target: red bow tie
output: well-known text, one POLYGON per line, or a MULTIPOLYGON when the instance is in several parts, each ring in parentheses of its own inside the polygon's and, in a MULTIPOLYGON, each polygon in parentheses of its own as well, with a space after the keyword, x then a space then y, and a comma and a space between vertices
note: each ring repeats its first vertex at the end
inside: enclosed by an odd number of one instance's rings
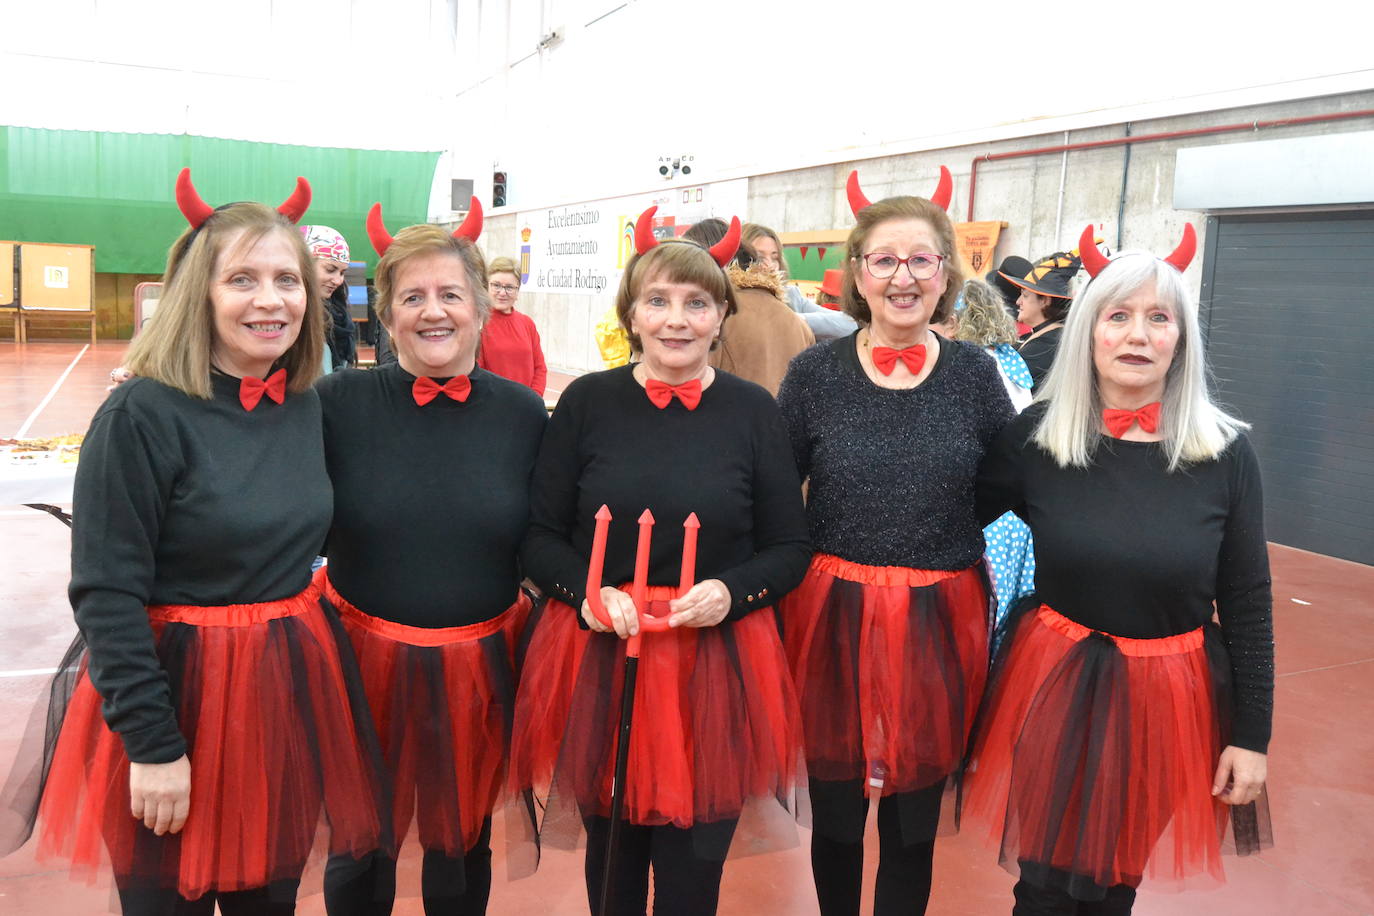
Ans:
POLYGON ((279 404, 283 403, 286 390, 287 374, 285 369, 279 369, 264 380, 250 376, 242 377, 240 384, 239 399, 245 411, 253 411, 258 405, 264 395, 279 404))
POLYGON ((1153 402, 1133 411, 1118 409, 1103 409, 1103 421, 1110 435, 1119 439, 1137 422, 1145 433, 1156 433, 1158 426, 1161 406, 1161 402, 1153 402))
POLYGON ((912 375, 919 375, 926 361, 926 345, 915 345, 907 348, 899 349, 880 346, 872 348, 872 359, 876 368, 884 375, 891 375, 899 358, 904 363, 912 375))
POLYGON ((453 400, 464 403, 469 397, 471 390, 471 383, 467 376, 463 375, 454 377, 447 382, 441 385, 430 377, 417 377, 412 386, 412 395, 417 405, 423 406, 434 400, 441 392, 453 400))
POLYGON ((656 379, 649 379, 646 383, 646 393, 649 399, 658 409, 665 409, 675 395, 687 410, 694 410, 699 405, 702 395, 702 384, 700 379, 693 379, 679 385, 670 385, 656 379))

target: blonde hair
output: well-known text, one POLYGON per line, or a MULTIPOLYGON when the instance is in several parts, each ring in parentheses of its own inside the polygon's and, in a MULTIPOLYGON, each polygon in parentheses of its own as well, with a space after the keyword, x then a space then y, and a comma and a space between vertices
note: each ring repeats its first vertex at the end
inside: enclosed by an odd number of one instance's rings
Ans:
POLYGON ((189 228, 170 246, 158 309, 131 345, 125 364, 135 375, 151 378, 196 398, 209 399, 212 395, 210 376, 215 334, 211 286, 220 258, 227 254, 226 244, 237 236, 237 249, 248 250, 273 231, 281 235, 297 255, 300 278, 305 291, 306 308, 297 338, 272 367, 287 369, 289 391, 298 393, 309 388, 320 373, 324 349, 325 314, 319 292, 315 263, 298 229, 281 213, 260 203, 240 202, 213 211, 198 230, 189 228))
POLYGON ((769 227, 753 223, 747 222, 742 225, 741 236, 742 242, 756 250, 755 242, 760 238, 768 238, 772 240, 777 248, 779 261, 778 268, 785 277, 788 271, 782 243, 777 233, 769 227))
POLYGON ((1005 301, 999 292, 981 280, 971 279, 964 284, 962 292, 964 307, 958 314, 958 329, 955 336, 957 340, 970 342, 985 348, 1003 344, 1013 344, 1017 341, 1016 326, 1005 306, 1005 301))
MULTIPOLYGON (((707 293, 719 304, 725 304, 724 320, 738 311, 734 288, 725 272, 705 248, 692 240, 664 240, 643 254, 634 255, 625 268, 615 301, 616 314, 634 352, 642 350, 640 338, 630 329, 630 319, 640 291, 650 277, 661 276, 669 282, 695 285, 707 293)), ((719 342, 719 338, 711 344, 713 350, 719 342)))
POLYGON ((398 232, 377 265, 374 283, 377 293, 375 309, 379 319, 384 324, 389 325, 397 273, 402 265, 412 258, 435 254, 447 254, 457 259, 464 267, 467 282, 476 305, 479 322, 485 322, 490 313, 491 303, 487 288, 488 271, 482 254, 475 244, 465 238, 459 238, 434 225, 422 224, 404 228, 398 232))
POLYGON ((498 273, 508 273, 514 275, 517 279, 517 283, 520 283, 520 272, 515 261, 511 258, 504 256, 500 256, 488 261, 486 275, 488 279, 498 273))
POLYGON ((953 226, 945 210, 928 199, 910 196, 885 198, 862 209, 857 216, 857 221, 848 238, 842 286, 842 307, 844 312, 865 325, 871 323, 872 315, 868 304, 858 292, 855 275, 856 265, 862 263, 863 250, 872 231, 879 225, 889 221, 915 219, 923 220, 931 226, 943 258, 941 267, 948 282, 930 320, 934 324, 945 321, 952 312, 964 279, 956 251, 953 226))
POLYGON ((1166 376, 1159 423, 1170 472, 1186 464, 1215 459, 1249 424, 1227 414, 1210 397, 1197 302, 1190 295, 1178 270, 1147 252, 1125 252, 1112 259, 1106 268, 1085 286, 1071 307, 1053 364, 1034 400, 1048 402, 1032 439, 1063 467, 1088 467, 1104 431, 1101 419, 1103 405, 1093 358, 1093 332, 1101 312, 1152 285, 1159 305, 1171 309, 1180 328, 1179 340, 1166 376))

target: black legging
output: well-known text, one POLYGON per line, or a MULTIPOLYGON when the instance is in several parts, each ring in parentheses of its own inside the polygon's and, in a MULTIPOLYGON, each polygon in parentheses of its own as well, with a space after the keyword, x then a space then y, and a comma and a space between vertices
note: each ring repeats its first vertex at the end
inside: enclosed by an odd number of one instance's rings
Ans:
POLYGON ((1065 891, 1042 887, 1020 879, 1015 886, 1013 916, 1127 916, 1131 913, 1136 894, 1135 888, 1125 885, 1115 885, 1107 889, 1105 899, 1098 901, 1080 901, 1073 898, 1065 891))
MULTIPOLYGON (((874 916, 907 916, 925 913, 931 889, 934 842, 943 788, 941 783, 925 790, 882 797, 878 807, 879 859, 874 900, 874 916), (922 838, 909 842, 904 833, 914 828, 922 838), (902 811, 915 819, 903 824, 902 811)), ((810 786, 814 824, 811 849, 812 869, 821 916, 858 916, 861 901, 863 862, 863 826, 870 804, 862 792, 862 780, 832 781, 811 780, 810 786)))
MULTIPOLYGON (((730 820, 686 829, 667 826, 641 826, 623 823, 618 840, 615 868, 612 875, 612 916, 646 916, 650 866, 654 872, 654 916, 714 916, 717 910, 724 861, 699 856, 698 851, 708 830, 711 848, 727 849, 737 822, 730 820)), ((586 820, 587 840, 585 875, 590 911, 595 916, 599 911, 609 818, 594 817, 586 820)))
POLYGON ((188 900, 172 890, 134 888, 120 885, 118 892, 124 916, 213 916, 217 903, 222 916, 290 916, 295 913, 297 891, 300 879, 276 882, 266 887, 244 891, 220 893, 210 892, 194 900, 188 900))
MULTIPOLYGON (((437 851, 426 851, 423 856, 421 889, 424 911, 428 916, 483 916, 486 912, 491 886, 491 820, 488 816, 476 843, 461 857, 448 857, 437 851)), ((347 857, 332 857, 326 869, 324 894, 327 912, 332 916, 388 916, 392 912, 396 890, 396 859, 374 853, 368 862, 358 863, 347 857)))

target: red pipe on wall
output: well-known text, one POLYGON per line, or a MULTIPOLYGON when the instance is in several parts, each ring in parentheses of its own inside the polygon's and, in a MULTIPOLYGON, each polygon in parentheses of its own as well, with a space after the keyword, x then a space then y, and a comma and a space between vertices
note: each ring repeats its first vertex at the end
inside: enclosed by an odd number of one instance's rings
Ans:
POLYGON ((980 161, 992 161, 1087 149, 1135 144, 1140 142, 1157 141, 1238 131, 1326 122, 1374 116, 1374 108, 1362 110, 1268 120, 1258 120, 1250 122, 1128 136, 1110 139, 1048 146, 1025 150, 980 155, 973 158, 971 165, 967 220, 973 222, 978 166, 980 161))

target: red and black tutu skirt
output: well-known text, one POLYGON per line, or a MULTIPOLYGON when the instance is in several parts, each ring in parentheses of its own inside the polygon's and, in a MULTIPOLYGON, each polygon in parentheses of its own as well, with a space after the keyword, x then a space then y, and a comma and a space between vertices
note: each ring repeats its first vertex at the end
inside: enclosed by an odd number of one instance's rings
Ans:
POLYGON ((315 577, 327 601, 336 608, 353 645, 390 780, 395 841, 401 844, 414 820, 422 848, 458 859, 476 843, 506 784, 506 760, 515 706, 514 651, 532 605, 522 592, 514 604, 495 618, 466 626, 445 628, 417 628, 373 617, 353 606, 333 588, 324 566, 315 577))
POLYGON ((149 606, 148 613, 191 764, 190 812, 182 832, 159 837, 130 815, 129 763, 120 738, 103 723, 100 698, 88 677, 84 658, 77 664, 75 685, 51 751, 38 806, 39 858, 58 856, 70 859, 74 873, 89 879, 108 861, 121 888, 174 889, 190 900, 209 892, 252 889, 299 877, 322 830, 327 829, 330 854, 360 857, 386 842, 385 793, 377 744, 343 631, 321 606, 313 585, 297 596, 273 602, 219 607, 149 606))
POLYGON ((1223 881, 1222 851, 1250 854, 1272 843, 1266 800, 1232 808, 1213 798, 1210 788, 1230 722, 1230 666, 1215 624, 1166 638, 1131 639, 1090 630, 1044 605, 1032 606, 1017 620, 999 661, 964 779, 962 816, 980 824, 989 843, 999 845, 1002 866, 1033 883, 1062 890, 1081 900, 1100 900, 1112 884, 1138 885, 1145 876, 1172 888, 1223 881))
POLYGON ((787 656, 799 696, 805 732, 807 767, 812 780, 861 781, 870 796, 910 793, 940 784, 959 769, 987 678, 989 633, 994 608, 986 575, 981 565, 954 572, 860 565, 826 554, 817 554, 800 586, 781 602, 787 656))
MULTIPOLYGON (((792 821, 778 804, 789 806, 802 771, 800 721, 773 612, 762 608, 733 623, 704 628, 681 628, 642 635, 625 792, 625 816, 631 824, 687 828, 739 820, 753 801, 761 801, 785 815, 771 820, 761 811, 730 847, 730 831, 697 831, 699 857, 724 860, 728 847, 745 853, 795 841, 795 837, 757 833, 792 821), (723 837, 722 848, 699 848, 713 837, 723 837)), ((609 817, 626 644, 614 635, 580 629, 576 610, 551 600, 533 628, 523 661, 512 747, 512 782, 525 797, 548 794, 538 839, 556 847, 573 848, 588 817, 609 817)), ((676 588, 650 586, 648 614, 665 617, 676 588)))

